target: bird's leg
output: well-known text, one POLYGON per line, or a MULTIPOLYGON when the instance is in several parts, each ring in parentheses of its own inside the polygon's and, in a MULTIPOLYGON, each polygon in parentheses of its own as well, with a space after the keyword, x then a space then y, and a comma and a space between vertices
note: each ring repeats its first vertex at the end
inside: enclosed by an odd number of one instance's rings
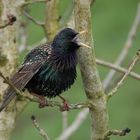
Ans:
POLYGON ((35 93, 31 93, 32 95, 38 97, 39 99, 39 108, 42 108, 48 105, 48 103, 45 97, 41 95, 39 95, 35 93))
POLYGON ((59 97, 63 102, 63 107, 60 109, 63 111, 69 111, 69 107, 68 103, 66 99, 60 95, 58 95, 59 97))

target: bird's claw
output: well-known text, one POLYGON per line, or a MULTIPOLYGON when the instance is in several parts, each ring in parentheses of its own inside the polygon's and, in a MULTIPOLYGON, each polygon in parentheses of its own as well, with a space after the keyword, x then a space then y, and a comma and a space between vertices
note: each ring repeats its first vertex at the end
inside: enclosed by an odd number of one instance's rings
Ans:
POLYGON ((39 98, 39 108, 45 108, 43 107, 48 106, 48 103, 46 99, 44 98, 39 98))
POLYGON ((59 94, 59 98, 63 101, 63 106, 60 107, 60 111, 69 111, 69 107, 68 103, 65 98, 60 95, 59 94))
POLYGON ((65 102, 64 100, 63 105, 60 109, 62 111, 69 111, 69 106, 66 100, 65 102))

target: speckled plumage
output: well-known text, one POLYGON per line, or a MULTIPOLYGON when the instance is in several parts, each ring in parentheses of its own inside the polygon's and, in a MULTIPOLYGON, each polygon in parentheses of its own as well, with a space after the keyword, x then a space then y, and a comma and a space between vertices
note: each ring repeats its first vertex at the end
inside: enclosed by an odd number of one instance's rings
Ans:
MULTIPOLYGON (((75 42, 77 41, 73 41, 74 38, 78 33, 73 30, 69 28, 65 28, 57 34, 52 42, 48 45, 49 44, 44 44, 32 50, 26 57, 24 62, 21 67, 17 72, 11 79, 12 82, 14 86, 20 90, 25 90, 26 88, 29 92, 49 97, 49 98, 54 97, 60 94, 64 91, 71 87, 71 86, 74 82, 76 78, 76 70, 77 58, 76 51, 79 47, 79 45, 75 42)), ((13 89, 12 90, 10 86, 6 91, 3 102, 0 108, 0 112, 16 95, 16 94, 13 89)))

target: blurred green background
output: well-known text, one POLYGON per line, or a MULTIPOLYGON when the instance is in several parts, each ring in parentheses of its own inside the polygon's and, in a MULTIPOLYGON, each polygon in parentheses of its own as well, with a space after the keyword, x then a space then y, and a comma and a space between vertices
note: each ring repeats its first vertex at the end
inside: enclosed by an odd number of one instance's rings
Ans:
MULTIPOLYGON (((102 59, 109 61, 113 63, 120 52, 124 44, 134 19, 136 13, 139 0, 97 0, 94 4, 91 9, 92 17, 92 21, 94 42, 96 54, 96 57, 102 59)), ((109 127, 115 129, 122 129, 128 127, 132 129, 131 133, 124 137, 113 136, 111 140, 136 140, 139 135, 140 137, 140 82, 128 77, 124 84, 119 90, 115 96, 111 99, 108 105, 109 117, 109 127)), ((39 140, 43 139, 41 137, 35 129, 32 124, 30 117, 33 113, 36 116, 42 128, 44 128, 52 140, 60 134, 62 130, 62 116, 60 111, 56 108, 49 108, 39 109, 36 103, 30 103, 17 120, 17 124, 11 140, 23 140, 28 139, 39 140)), ((78 71, 78 77, 76 82, 72 88, 62 95, 70 102, 73 103, 84 101, 86 97, 84 93, 81 79, 79 69, 78 71)), ((78 139, 86 140, 90 140, 90 117, 88 117, 70 139, 71 140, 80 140, 78 139)), ((27 29, 28 35, 28 44, 33 44, 37 42, 43 38, 44 34, 41 28, 37 26, 32 23, 30 23, 27 29)), ((34 4, 28 8, 32 9, 31 10, 31 15, 37 19, 41 20, 45 19, 45 4, 34 4)), ((136 51, 140 48, 140 29, 139 27, 135 40, 134 38, 133 46, 130 50, 129 54, 126 59, 123 65, 125 67, 128 65, 136 51)), ((61 0, 60 7, 60 13, 62 16, 64 12, 70 5, 72 0, 61 0)), ((99 66, 98 67, 102 81, 104 79, 109 70, 110 69, 99 66)), ((70 124, 74 119, 79 110, 72 110, 68 112, 69 116, 68 119, 70 124)), ((134 69, 135 72, 140 72, 140 61, 134 69)), ((55 100, 61 100, 56 97, 55 100)), ((25 54, 24 52, 22 58, 25 54)))

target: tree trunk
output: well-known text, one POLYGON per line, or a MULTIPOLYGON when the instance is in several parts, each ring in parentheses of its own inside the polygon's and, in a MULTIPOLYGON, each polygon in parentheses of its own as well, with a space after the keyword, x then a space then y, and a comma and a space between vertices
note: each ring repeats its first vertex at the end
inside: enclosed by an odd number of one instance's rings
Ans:
MULTIPOLYGON (((21 15, 20 17, 21 12, 19 7, 17 7, 18 5, 18 0, 0 0, 0 24, 3 24, 8 20, 8 16, 11 15, 15 16, 17 20, 13 25, 10 25, 5 28, 1 29, 0 30, 0 70, 6 77, 10 77, 13 72, 15 72, 16 66, 17 68, 18 56, 18 50, 17 48, 18 44, 18 40, 20 19, 21 15)), ((14 100, 16 101, 11 102, 5 111, 0 112, 0 140, 8 140, 10 137, 11 133, 13 130, 15 126, 15 120, 17 116, 18 113, 23 109, 26 104, 26 101, 20 101, 14 100)), ((3 84, 3 80, 0 76, 0 99, 1 101, 5 90, 7 87, 7 86, 4 82, 3 84)))
POLYGON ((104 93, 98 72, 95 61, 95 55, 93 42, 91 24, 91 14, 90 10, 91 0, 75 0, 74 6, 75 22, 76 30, 81 31, 83 30, 87 30, 87 34, 84 36, 83 41, 86 44, 92 47, 92 49, 85 48, 81 48, 78 53, 78 55, 80 66, 82 76, 86 95, 91 105, 90 109, 91 121, 91 140, 103 140, 105 136, 105 134, 108 130, 108 120, 107 103, 106 96, 104 93))

